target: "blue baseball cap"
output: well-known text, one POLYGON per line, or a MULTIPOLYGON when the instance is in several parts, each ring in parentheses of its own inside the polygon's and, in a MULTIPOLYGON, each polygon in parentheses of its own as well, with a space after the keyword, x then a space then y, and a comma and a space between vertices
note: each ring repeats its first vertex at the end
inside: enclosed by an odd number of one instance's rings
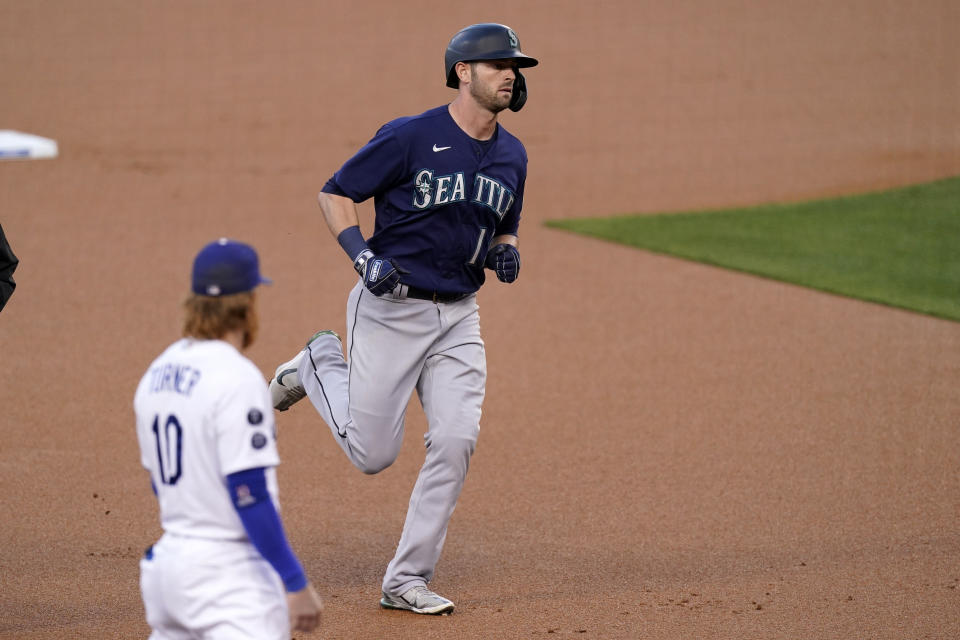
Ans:
POLYGON ((207 245, 199 252, 194 261, 192 275, 192 291, 196 294, 210 296, 221 296, 250 291, 260 284, 272 284, 271 280, 260 275, 258 257, 254 249, 249 245, 224 238, 220 239, 207 245))

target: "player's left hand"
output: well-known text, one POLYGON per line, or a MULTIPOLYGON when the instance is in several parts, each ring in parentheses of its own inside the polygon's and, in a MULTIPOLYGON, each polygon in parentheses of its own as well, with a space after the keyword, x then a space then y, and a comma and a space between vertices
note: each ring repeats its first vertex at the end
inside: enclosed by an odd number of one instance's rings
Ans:
POLYGON ((300 591, 287 594, 287 598, 291 629, 297 631, 311 632, 321 624, 323 605, 322 600, 310 583, 300 591))
POLYGON ((485 266, 489 269, 495 271, 499 280, 506 283, 512 283, 518 278, 521 262, 517 248, 509 244, 504 243, 498 244, 491 248, 486 257, 485 262, 485 266))

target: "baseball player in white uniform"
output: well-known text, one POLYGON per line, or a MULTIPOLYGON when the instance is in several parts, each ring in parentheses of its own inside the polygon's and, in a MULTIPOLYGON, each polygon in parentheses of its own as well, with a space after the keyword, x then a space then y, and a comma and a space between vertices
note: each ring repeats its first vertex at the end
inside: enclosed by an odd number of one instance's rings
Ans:
POLYGON ((150 365, 133 398, 142 465, 148 470, 158 502, 163 535, 141 559, 141 589, 152 640, 210 639, 289 640, 291 630, 312 631, 320 622, 322 603, 289 545, 278 512, 278 490, 275 466, 279 464, 271 399, 260 370, 240 352, 254 342, 257 328, 254 288, 268 281, 260 275, 257 253, 248 245, 223 239, 203 247, 193 263, 192 295, 187 299, 183 338, 172 344, 150 365))

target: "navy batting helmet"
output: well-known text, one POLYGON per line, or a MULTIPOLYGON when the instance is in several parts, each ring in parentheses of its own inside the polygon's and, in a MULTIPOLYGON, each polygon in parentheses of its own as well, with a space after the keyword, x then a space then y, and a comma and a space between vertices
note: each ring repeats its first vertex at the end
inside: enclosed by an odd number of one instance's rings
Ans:
MULTIPOLYGON (((447 47, 445 55, 446 86, 457 89, 459 82, 454 69, 458 62, 509 59, 515 60, 518 68, 532 67, 538 65, 538 60, 521 52, 520 42, 515 32, 506 25, 494 23, 480 23, 466 27, 454 35, 447 47)), ((518 70, 514 86, 514 93, 510 106, 511 110, 519 112, 526 100, 526 89, 525 80, 518 70)))

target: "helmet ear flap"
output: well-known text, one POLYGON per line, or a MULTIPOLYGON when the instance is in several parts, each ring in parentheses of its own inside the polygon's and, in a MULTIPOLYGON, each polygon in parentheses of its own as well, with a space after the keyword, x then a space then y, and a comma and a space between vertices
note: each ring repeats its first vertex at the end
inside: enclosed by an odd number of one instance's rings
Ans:
POLYGON ((525 79, 519 69, 515 70, 516 77, 514 82, 511 100, 508 108, 515 113, 522 109, 527 99, 527 92, 525 79))

